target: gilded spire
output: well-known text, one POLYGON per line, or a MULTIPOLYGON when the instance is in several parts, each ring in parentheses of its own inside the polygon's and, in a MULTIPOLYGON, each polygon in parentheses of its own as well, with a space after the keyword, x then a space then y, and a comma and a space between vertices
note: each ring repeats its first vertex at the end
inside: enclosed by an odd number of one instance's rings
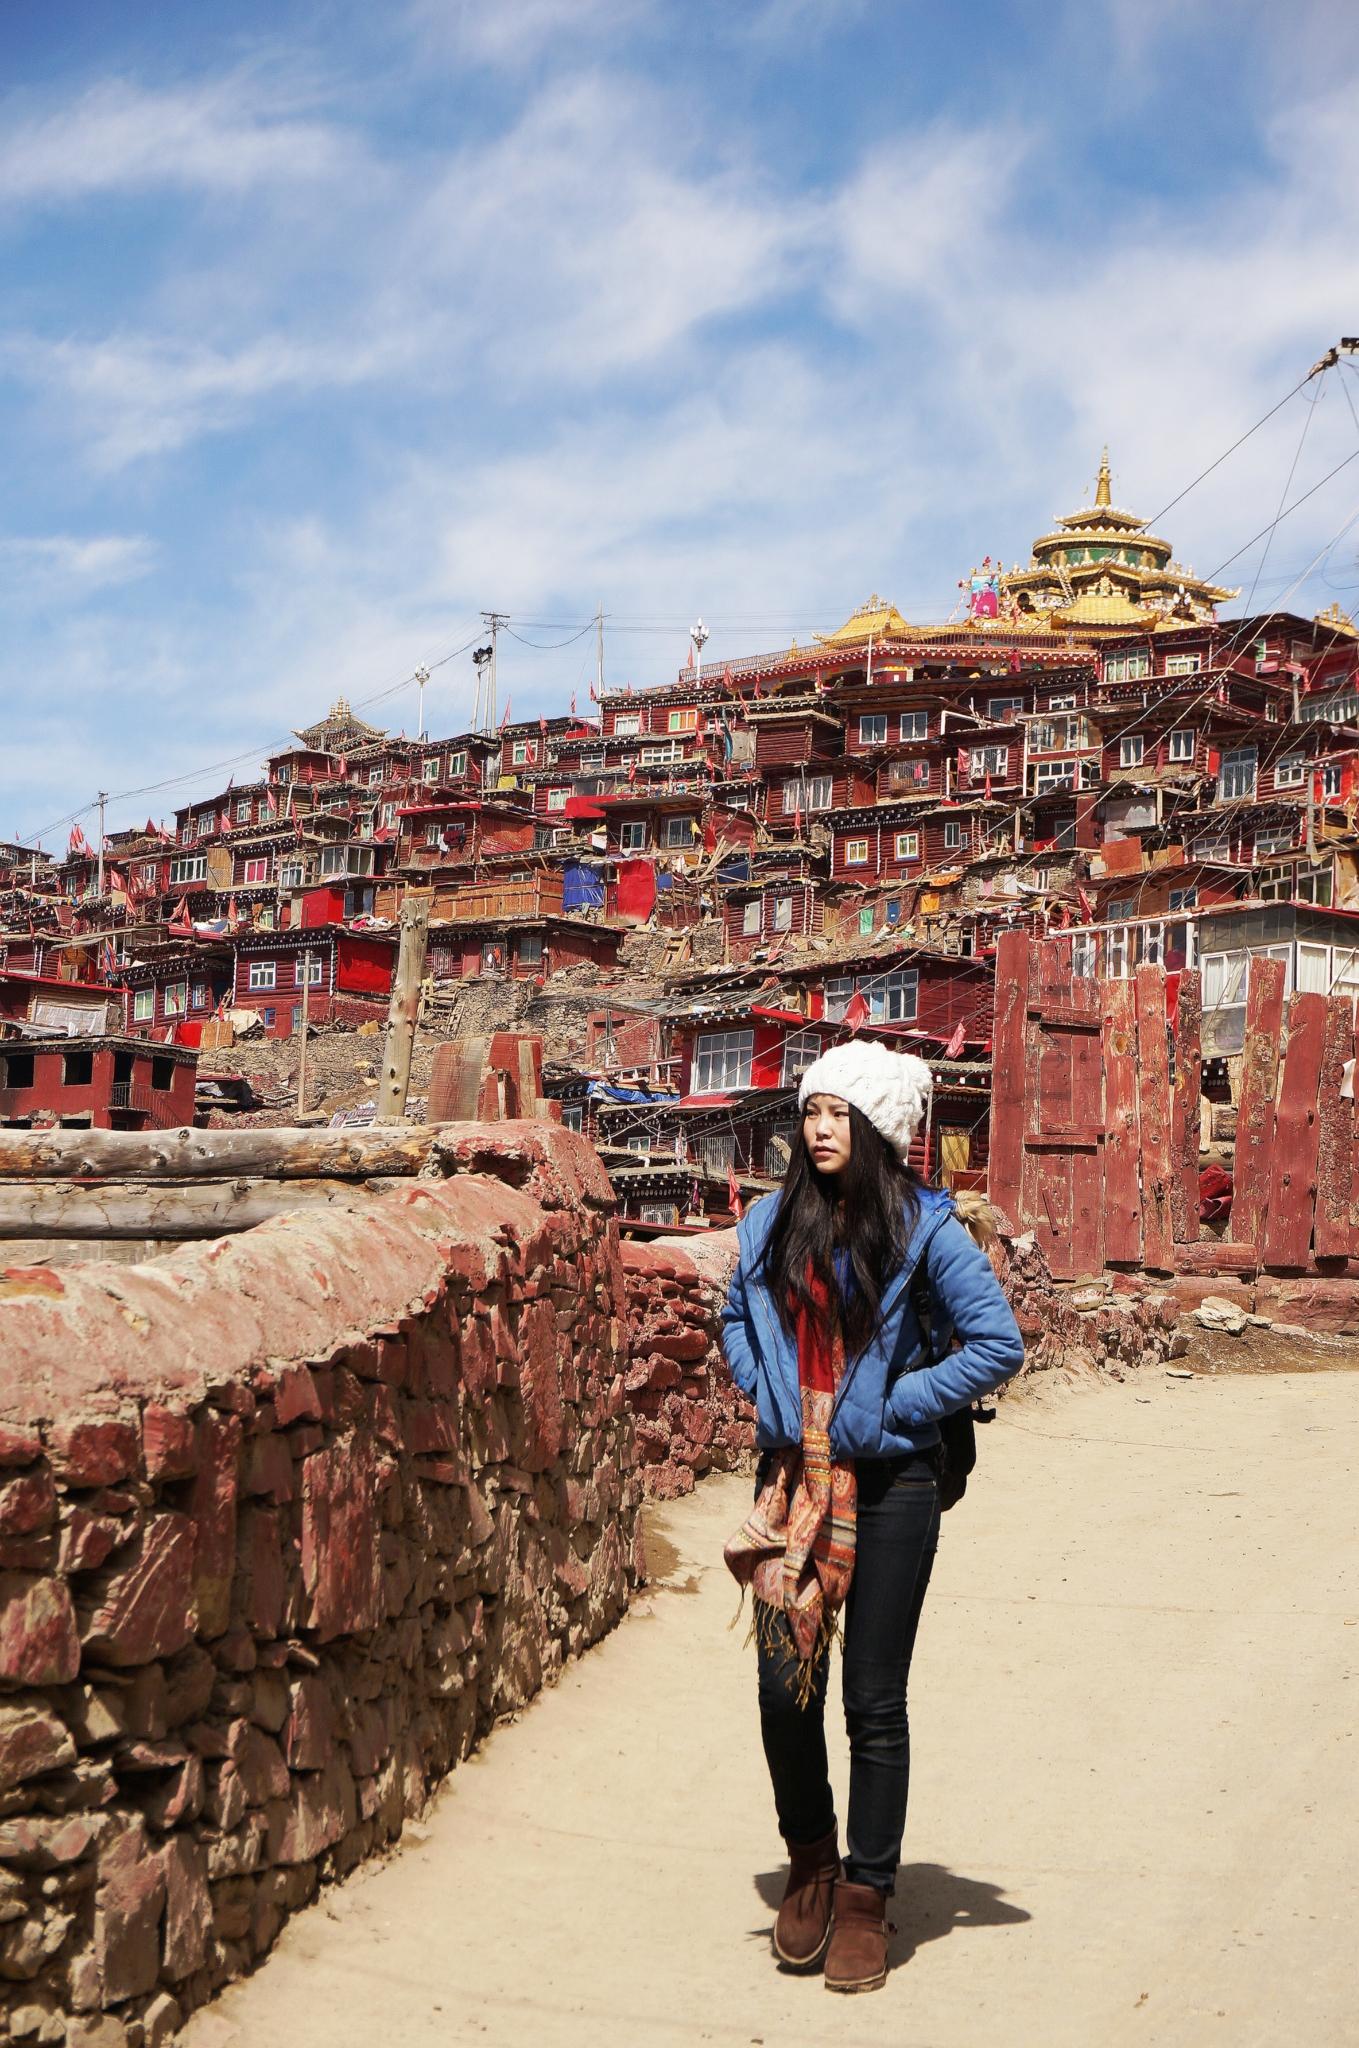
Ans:
POLYGON ((1098 479, 1096 506, 1107 506, 1111 504, 1110 485, 1107 444, 1104 449, 1098 479))

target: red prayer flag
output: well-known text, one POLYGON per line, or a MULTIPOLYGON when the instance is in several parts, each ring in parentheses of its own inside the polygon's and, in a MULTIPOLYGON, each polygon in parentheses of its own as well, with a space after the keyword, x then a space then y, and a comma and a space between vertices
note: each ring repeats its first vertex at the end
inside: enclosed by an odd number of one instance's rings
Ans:
POLYGON ((869 1005, 861 991, 856 990, 847 1007, 843 1021, 845 1025, 852 1029, 857 1029, 867 1021, 870 1015, 869 1005))
POLYGON ((735 1176, 733 1167, 729 1166, 728 1171, 728 1192, 730 1206, 738 1221, 742 1218, 743 1212, 739 1189, 735 1176))
POLYGON ((965 1027, 961 1021, 955 1029, 948 1043, 944 1056, 949 1059, 956 1059, 962 1054, 965 1044, 965 1027))

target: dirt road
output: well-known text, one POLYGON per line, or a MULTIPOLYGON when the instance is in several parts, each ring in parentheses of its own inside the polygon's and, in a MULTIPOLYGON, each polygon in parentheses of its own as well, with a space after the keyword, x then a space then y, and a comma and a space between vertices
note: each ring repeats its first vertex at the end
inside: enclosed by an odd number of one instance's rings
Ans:
POLYGON ((943 2048, 1223 2043, 1223 2048, 1359 2042, 1353 1966, 1359 1863, 1359 1554, 1359 1372, 1150 1382, 1012 1405, 981 1440, 981 1468, 965 1502, 948 1517, 912 1676, 913 1785, 888 1987, 850 2000, 774 1969, 768 1935, 785 1872, 756 1729, 752 1652, 727 1628, 736 1599, 719 1554, 748 1497, 744 1482, 714 1479, 662 1517, 674 1555, 666 1580, 606 1643, 454 1776, 429 1816, 428 1838, 334 1891, 292 1924, 270 1962, 190 2025, 192 2047, 291 2048, 379 2043, 612 2044, 904 2043, 943 2048))

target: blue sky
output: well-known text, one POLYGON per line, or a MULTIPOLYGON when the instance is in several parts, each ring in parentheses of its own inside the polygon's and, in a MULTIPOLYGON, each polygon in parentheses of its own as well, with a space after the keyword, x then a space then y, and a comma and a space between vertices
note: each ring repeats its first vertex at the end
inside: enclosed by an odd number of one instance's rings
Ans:
MULTIPOLYGON (((432 732, 465 728, 473 705, 470 655, 483 607, 510 612, 524 639, 503 639, 499 698, 519 717, 588 703, 593 637, 555 646, 603 602, 608 681, 672 677, 699 611, 712 627, 708 658, 806 640, 878 590, 914 619, 946 617, 981 554, 1026 559, 1032 537, 1081 501, 1108 440, 1117 501, 1154 515, 1359 323, 1359 15, 1344 5, 1180 4, 943 7, 858 1, 497 0, 497 5, 182 5, 15 0, 0 13, 0 680, 5 708, 0 828, 65 844, 64 817, 106 787, 111 828, 208 793, 344 693, 377 723, 416 730, 415 666, 436 662, 425 714, 432 732)), ((1207 575, 1272 517, 1296 457, 1290 501, 1359 446, 1359 369, 1298 396, 1165 519, 1179 556, 1207 575)), ((1224 579, 1303 611, 1359 600, 1356 460, 1224 579)))

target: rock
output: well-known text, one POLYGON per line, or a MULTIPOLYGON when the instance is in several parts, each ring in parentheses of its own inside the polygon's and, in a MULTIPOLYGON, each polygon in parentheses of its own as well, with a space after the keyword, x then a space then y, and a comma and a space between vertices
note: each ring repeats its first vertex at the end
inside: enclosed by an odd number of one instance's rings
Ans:
POLYGON ((530 1303, 521 1317, 519 1336, 520 1381, 529 1440, 524 1459, 526 1469, 533 1472, 544 1470, 559 1455, 563 1434, 563 1408, 555 1314, 547 1302, 530 1303))
POLYGON ((291 1686, 291 1711, 284 1733, 285 1752, 288 1764, 296 1771, 320 1770, 330 1761, 333 1745, 335 1718, 334 1705, 329 1689, 319 1677, 307 1676, 291 1686))
POLYGON ((45 1462, 0 1484, 0 1535, 22 1535, 47 1526, 56 1519, 58 1506, 54 1480, 50 1467, 45 1462))
POLYGON ((180 2005, 168 1992, 160 1992, 145 2009, 142 2016, 143 2036, 143 2048, 166 2048, 183 2023, 183 2017, 180 2005))
POLYGON ((142 1438, 143 1460, 148 1480, 175 1480, 192 1476, 198 1468, 198 1438, 192 1419, 188 1416, 174 1413, 160 1404, 147 1404, 143 1417, 142 1438))
POLYGON ((337 1756, 320 1772, 299 1775, 293 1782, 291 1800, 276 1802, 269 1810, 268 1862, 288 1865, 309 1863, 351 1830, 357 1818, 355 1786, 348 1766, 337 1756))
POLYGON ((48 1989, 35 1987, 12 2006, 9 2015, 9 2033, 15 2039, 44 2043, 57 2043, 65 2041, 67 2032, 65 2015, 54 1992, 48 1989))
POLYGON ((169 1513, 155 1516, 136 1539, 120 1553, 118 1565, 97 1577, 81 1608, 81 1638, 87 1655, 95 1662, 120 1667, 140 1665, 182 1649, 192 1633, 196 1614, 194 1595, 195 1528, 187 1516, 169 1513))
POLYGON ((50 1447, 57 1474, 70 1485, 81 1487, 107 1486, 136 1472, 139 1448, 136 1430, 128 1424, 115 1421, 69 1421, 58 1422, 51 1432, 50 1447))
POLYGON ((75 1677, 80 1667, 80 1645, 74 1609, 64 1581, 20 1572, 0 1571, 0 1678, 27 1685, 63 1684, 75 1677))
POLYGON ((0 1704, 0 1793, 9 1791, 16 1785, 75 1761, 77 1753, 75 1744, 65 1724, 44 1702, 0 1704))
POLYGON ((310 1625, 321 1642, 377 1626, 385 1611, 379 1558, 375 1450, 371 1436, 356 1430, 351 1438, 306 1459, 302 1468, 302 1574, 311 1605, 310 1625))
POLYGON ((1246 1329, 1247 1317, 1242 1308, 1224 1297, 1210 1295, 1204 1297, 1197 1310, 1197 1321, 1205 1328, 1239 1336, 1246 1329))
POLYGON ((199 1638, 209 1641, 224 1633, 230 1622, 230 1599, 236 1547, 237 1466, 242 1436, 241 1421, 235 1416, 211 1415, 203 1422, 199 1435, 199 1466, 191 1508, 198 1539, 193 1572, 199 1638))
POLYGON ((124 1827, 100 1853, 95 1901, 94 1944, 106 2004, 113 2004, 155 1989, 160 1969, 159 1923, 166 1904, 167 1882, 164 1856, 149 1852, 141 1822, 124 1827))
POLYGON ((212 1902, 208 1887, 207 1857, 201 1845, 181 1833, 172 1839, 162 1853, 166 1887, 166 1909, 161 1976, 173 1983, 180 1983, 202 1967, 206 1958, 208 1936, 212 1921, 212 1902))
POLYGON ((65 2036, 67 2048, 128 2048, 128 2037, 125 2025, 111 2013, 78 2016, 69 2020, 65 2036))

